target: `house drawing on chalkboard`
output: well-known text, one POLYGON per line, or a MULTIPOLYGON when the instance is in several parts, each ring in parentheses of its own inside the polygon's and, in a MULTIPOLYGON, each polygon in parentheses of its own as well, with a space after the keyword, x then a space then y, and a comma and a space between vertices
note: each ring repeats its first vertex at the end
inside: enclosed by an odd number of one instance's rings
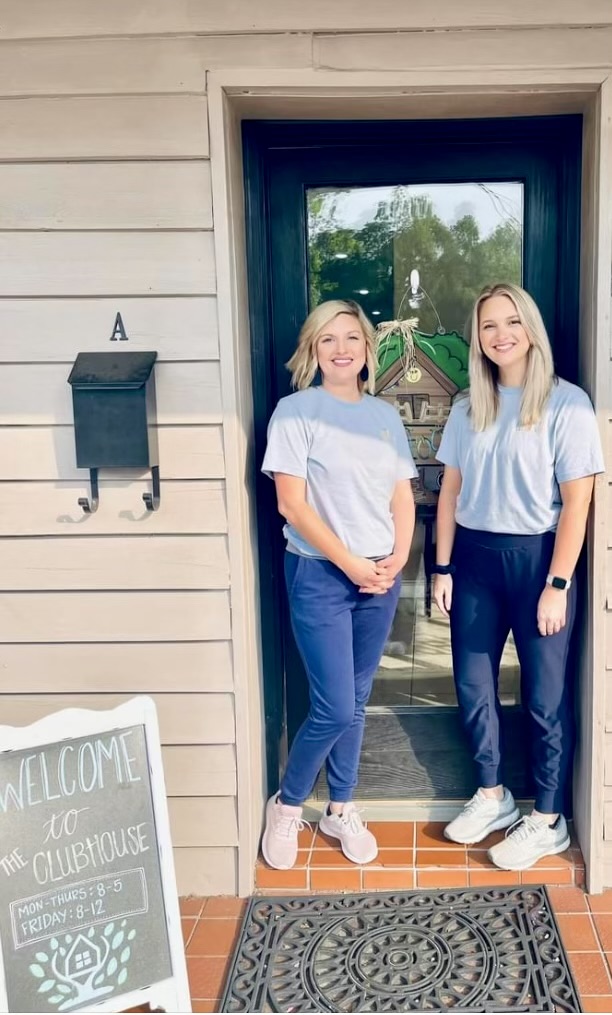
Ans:
POLYGON ((83 935, 79 934, 67 954, 65 962, 65 978, 75 981, 90 975, 92 969, 97 968, 101 965, 102 959, 101 949, 92 941, 88 941, 83 935))

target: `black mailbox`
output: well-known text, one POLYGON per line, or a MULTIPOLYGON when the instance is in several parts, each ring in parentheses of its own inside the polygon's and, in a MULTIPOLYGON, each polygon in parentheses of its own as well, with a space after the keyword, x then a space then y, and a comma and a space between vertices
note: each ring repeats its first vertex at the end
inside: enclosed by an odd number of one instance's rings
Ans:
POLYGON ((97 508, 97 468, 152 468, 154 496, 144 494, 145 503, 151 510, 159 504, 159 482, 157 432, 154 426, 155 420, 155 381, 153 367, 157 356, 156 352, 93 352, 78 354, 68 379, 72 387, 77 467, 91 469, 93 507, 86 498, 80 498, 79 503, 88 513, 97 508))

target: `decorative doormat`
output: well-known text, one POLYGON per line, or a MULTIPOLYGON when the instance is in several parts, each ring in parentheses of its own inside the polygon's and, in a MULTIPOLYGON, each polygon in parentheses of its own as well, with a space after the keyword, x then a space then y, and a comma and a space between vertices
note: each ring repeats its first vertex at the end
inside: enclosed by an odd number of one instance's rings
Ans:
POLYGON ((293 897, 254 897, 249 904, 231 966, 221 1011, 226 1012, 410 1012, 414 1011, 525 1012, 581 1012, 578 998, 545 887, 446 890, 293 897))

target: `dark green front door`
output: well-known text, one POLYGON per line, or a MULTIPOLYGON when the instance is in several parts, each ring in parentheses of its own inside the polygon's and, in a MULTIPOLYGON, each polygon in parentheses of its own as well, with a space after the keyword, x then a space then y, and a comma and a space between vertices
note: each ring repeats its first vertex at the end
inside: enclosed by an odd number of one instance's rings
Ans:
MULTIPOLYGON (((395 405, 406 425, 420 476, 415 488, 418 521, 412 552, 403 576, 402 597, 368 707, 359 791, 363 798, 460 799, 474 791, 472 768, 462 735, 454 691, 447 624, 431 606, 429 572, 435 537, 435 506, 441 471, 434 457, 453 396, 467 383, 466 313, 483 283, 507 280, 523 284, 538 301, 553 344, 558 372, 573 381, 577 371, 579 184, 581 122, 579 116, 493 120, 365 123, 245 123, 244 132, 257 467, 263 457, 266 424, 278 398, 290 392, 285 363, 293 351, 300 326, 312 305, 333 297, 358 299, 375 324, 398 318, 414 320, 415 356, 409 365, 391 342, 382 355, 378 394, 395 405)), ((282 522, 275 509, 273 484, 260 478, 257 487, 269 783, 275 788, 283 756, 307 709, 307 685, 288 624, 282 577, 282 522)), ((530 795, 524 768, 528 741, 520 701, 520 672, 511 643, 503 659, 500 688, 508 748, 506 781, 519 798, 530 795)))

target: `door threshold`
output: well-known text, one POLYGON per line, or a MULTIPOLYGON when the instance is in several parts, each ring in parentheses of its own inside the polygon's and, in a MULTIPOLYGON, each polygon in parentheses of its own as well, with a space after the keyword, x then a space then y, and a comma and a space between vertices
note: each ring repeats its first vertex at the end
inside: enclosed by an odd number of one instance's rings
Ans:
MULTIPOLYGON (((458 800, 435 801, 427 800, 361 800, 357 798, 355 803, 365 821, 387 821, 391 822, 404 821, 427 822, 427 821, 444 822, 450 821, 456 816, 464 801, 458 800)), ((325 802, 310 798, 304 803, 303 818, 311 823, 319 821, 325 802)), ((530 813, 533 806, 533 800, 516 800, 517 805, 521 813, 530 813)))

